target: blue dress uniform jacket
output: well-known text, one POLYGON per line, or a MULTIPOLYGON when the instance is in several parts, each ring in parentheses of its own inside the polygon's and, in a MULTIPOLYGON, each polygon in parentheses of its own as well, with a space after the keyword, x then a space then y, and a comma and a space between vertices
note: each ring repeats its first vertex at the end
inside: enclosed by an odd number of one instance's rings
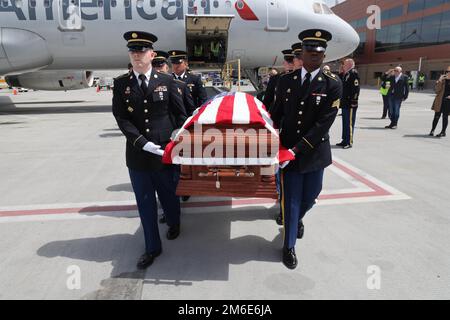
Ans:
POLYGON ((182 93, 184 106, 188 116, 191 116, 196 109, 197 109, 194 103, 194 101, 190 91, 187 85, 187 84, 180 80, 175 79, 176 86, 180 89, 182 93))
POLYGON ((183 104, 182 94, 178 89, 172 76, 164 74, 158 73, 152 70, 147 92, 143 93, 138 81, 133 73, 126 74, 115 79, 114 85, 112 109, 119 127, 127 139, 126 150, 126 161, 128 168, 141 171, 159 171, 164 167, 161 161, 161 157, 147 152, 142 149, 145 144, 150 141, 161 146, 163 150, 170 140, 172 132, 176 129, 181 127, 187 118, 186 111, 183 104))
POLYGON ((271 76, 268 83, 264 96, 263 101, 263 103, 268 111, 270 112, 273 106, 276 96, 276 89, 278 84, 279 78, 280 80, 281 75, 277 74, 278 75, 271 76))
POLYGON ((208 98, 200 75, 193 74, 189 72, 186 72, 181 80, 181 81, 185 82, 191 93, 192 97, 193 98, 195 107, 198 108, 206 102, 208 98))
POLYGON ((332 163, 331 151, 328 132, 336 117, 342 94, 342 84, 340 79, 333 74, 320 71, 316 77, 312 79, 308 91, 304 93, 300 92, 301 82, 301 69, 281 77, 278 85, 276 102, 271 116, 275 124, 280 130, 280 137, 281 143, 284 147, 292 149, 296 152, 296 160, 289 163, 285 170, 306 173, 326 168, 332 163))
POLYGON ((358 73, 356 69, 351 69, 350 71, 342 75, 343 93, 341 103, 341 108, 358 107, 358 103, 360 91, 360 78, 358 73))

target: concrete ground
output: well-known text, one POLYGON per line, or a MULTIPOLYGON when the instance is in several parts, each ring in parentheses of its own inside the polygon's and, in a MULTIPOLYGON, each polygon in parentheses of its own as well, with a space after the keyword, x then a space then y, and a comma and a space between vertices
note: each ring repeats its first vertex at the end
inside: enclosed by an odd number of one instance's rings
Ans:
MULTIPOLYGON (((124 159, 124 139, 111 114, 111 92, 96 93, 94 89, 70 92, 27 92, 15 96, 2 89, 0 94, 0 299, 450 299, 450 200, 448 195, 450 176, 450 138, 428 138, 433 114, 430 110, 434 95, 427 93, 412 93, 403 106, 398 130, 383 129, 389 122, 381 119, 381 98, 376 90, 362 90, 353 150, 333 149, 335 164, 326 171, 324 190, 318 204, 305 219, 305 237, 296 245, 300 265, 293 271, 286 269, 281 262, 282 229, 273 222, 279 208, 270 200, 193 198, 183 207, 182 232, 178 240, 168 242, 165 238, 166 226, 160 226, 164 252, 147 271, 136 271, 135 264, 143 250, 143 236, 124 159)), ((341 120, 338 116, 331 133, 333 143, 340 142, 341 120)))

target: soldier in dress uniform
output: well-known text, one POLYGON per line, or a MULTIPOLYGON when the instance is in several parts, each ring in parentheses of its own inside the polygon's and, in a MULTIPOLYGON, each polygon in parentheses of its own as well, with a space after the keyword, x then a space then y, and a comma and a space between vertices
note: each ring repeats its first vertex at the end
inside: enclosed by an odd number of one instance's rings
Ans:
MULTIPOLYGON (((288 59, 292 62, 289 65, 290 71, 285 73, 285 74, 302 68, 303 64, 302 55, 302 44, 303 43, 299 42, 292 45, 291 49, 282 52, 292 55, 292 60, 288 59)), ((279 170, 276 175, 277 189, 279 192, 280 202, 281 204, 281 170, 279 170)), ((297 237, 299 239, 303 238, 304 230, 304 226, 300 220, 297 237)), ((279 214, 276 219, 276 223, 279 225, 283 225, 283 217, 282 208, 280 204, 280 210, 279 214)), ((271 111, 273 110, 269 110, 269 112, 271 111)), ((280 76, 278 79, 279 80, 280 76)))
POLYGON ((291 49, 287 49, 282 51, 284 58, 283 63, 284 73, 280 74, 272 75, 268 83, 264 96, 263 103, 269 112, 272 107, 275 100, 275 94, 278 81, 282 74, 294 71, 294 55, 291 49))
MULTIPOLYGON (((188 64, 187 55, 186 51, 176 50, 169 51, 170 59, 171 64, 172 62, 173 77, 178 80, 185 82, 189 89, 191 93, 192 97, 194 101, 195 108, 198 108, 206 102, 208 97, 201 78, 201 75, 197 75, 192 73, 188 70, 188 64)), ((184 202, 189 200, 190 196, 186 195, 181 197, 184 202)), ((189 117, 193 114, 188 114, 189 117)))
MULTIPOLYGON (((192 95, 186 83, 180 80, 175 79, 176 85, 181 91, 183 95, 183 100, 186 111, 188 115, 192 115, 192 114, 196 109, 192 95)), ((168 57, 169 59, 169 53, 162 51, 155 51, 156 55, 152 63, 152 64, 156 71, 166 74, 169 74, 170 71, 168 57)))
POLYGON ((336 145, 346 149, 352 148, 353 144, 355 123, 356 123, 356 116, 358 107, 358 103, 360 91, 360 78, 358 72, 355 68, 355 63, 353 59, 345 59, 343 66, 343 71, 340 75, 343 85, 343 94, 341 102, 342 116, 342 141, 336 145))
MULTIPOLYGON (((178 91, 182 93, 183 97, 183 102, 186 110, 188 114, 192 114, 195 111, 196 107, 195 107, 191 93, 185 82, 175 79, 176 86, 178 91)), ((162 51, 155 51, 156 56, 152 62, 152 66, 154 67, 156 71, 166 74, 169 74, 169 61, 168 63, 169 53, 162 51)), ((159 219, 159 223, 166 223, 166 217, 164 212, 159 219)))
POLYGON ((295 269, 298 263, 295 251, 299 222, 314 205, 322 189, 324 169, 332 163, 331 151, 328 132, 334 121, 337 114, 342 93, 342 85, 340 79, 333 74, 322 71, 321 66, 323 62, 328 41, 332 40, 332 35, 326 30, 310 29, 300 33, 299 38, 303 43, 303 60, 304 66, 300 69, 281 77, 277 90, 277 98, 271 116, 276 126, 281 129, 280 136, 281 143, 296 157, 294 161, 282 163, 282 204, 284 219, 284 244, 282 256, 283 263, 290 269, 295 269))
POLYGON ((170 57, 170 61, 172 64, 172 69, 174 78, 182 81, 186 83, 191 92, 194 102, 196 108, 198 108, 207 101, 207 94, 202 81, 201 75, 197 75, 192 73, 188 70, 187 53, 185 51, 175 50, 169 51, 170 57))
POLYGON ((124 34, 133 68, 132 72, 126 74, 115 79, 113 95, 112 110, 120 129, 126 137, 126 161, 137 204, 145 239, 145 252, 138 261, 137 268, 144 269, 151 265, 156 257, 161 254, 162 249, 157 220, 157 207, 155 193, 156 192, 166 215, 169 228, 166 236, 170 240, 176 239, 180 232, 180 202, 175 193, 176 189, 176 167, 164 165, 162 161, 163 150, 169 142, 173 131, 181 127, 187 118, 187 114, 183 105, 182 97, 172 76, 156 72, 152 67, 152 61, 155 56, 153 45, 157 40, 156 36, 150 33, 137 31, 131 31, 124 34))

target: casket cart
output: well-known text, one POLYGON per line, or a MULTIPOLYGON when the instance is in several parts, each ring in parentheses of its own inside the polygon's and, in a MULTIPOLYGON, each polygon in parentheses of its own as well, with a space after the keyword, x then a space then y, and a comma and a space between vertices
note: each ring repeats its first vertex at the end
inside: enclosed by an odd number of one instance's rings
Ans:
POLYGON ((267 198, 277 199, 275 173, 279 162, 292 160, 292 155, 286 150, 280 146, 278 133, 273 126, 270 117, 262 103, 252 96, 244 93, 237 92, 218 95, 198 109, 192 117, 188 119, 166 148, 163 158, 164 163, 181 165, 180 179, 177 190, 177 195, 202 196, 213 196, 267 198))

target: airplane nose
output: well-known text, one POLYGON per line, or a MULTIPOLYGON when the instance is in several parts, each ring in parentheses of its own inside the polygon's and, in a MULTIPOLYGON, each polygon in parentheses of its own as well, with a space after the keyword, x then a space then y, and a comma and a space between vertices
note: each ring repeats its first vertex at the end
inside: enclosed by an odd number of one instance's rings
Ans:
POLYGON ((360 38, 357 32, 348 24, 344 22, 340 28, 339 27, 339 32, 336 37, 337 42, 339 43, 339 47, 341 48, 342 54, 344 56, 350 55, 352 53, 356 50, 360 43, 360 38))

